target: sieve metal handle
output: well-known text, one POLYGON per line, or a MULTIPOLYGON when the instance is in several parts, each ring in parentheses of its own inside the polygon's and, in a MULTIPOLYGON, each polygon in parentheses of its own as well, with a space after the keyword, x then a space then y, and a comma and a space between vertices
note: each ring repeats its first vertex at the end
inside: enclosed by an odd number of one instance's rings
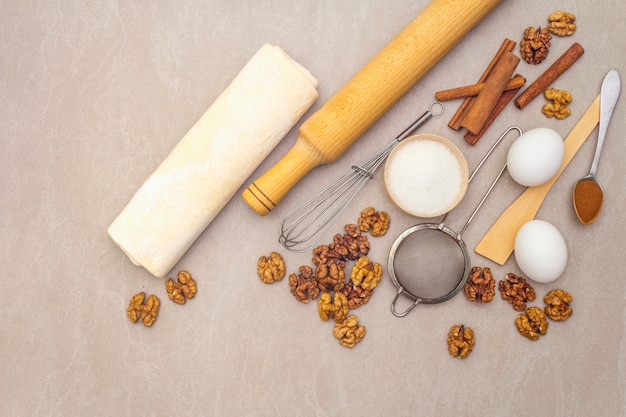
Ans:
MULTIPOLYGON (((487 191, 463 226, 461 230, 457 235, 457 241, 463 239, 463 233, 467 227, 474 218, 491 192, 506 169, 506 163, 504 165, 487 191)), ((517 130, 520 136, 524 133, 520 127, 516 126, 511 126, 505 130, 487 152, 480 161, 472 173, 467 181, 468 185, 472 180, 489 157, 499 144, 511 130, 517 130)), ((450 211, 443 216, 443 217, 439 223, 439 228, 442 229, 450 211)))
POLYGON ((396 309, 396 303, 400 296, 404 294, 405 291, 403 287, 399 286, 398 290, 394 299, 391 305, 391 310, 393 315, 397 317, 401 318, 406 316, 411 311, 420 304, 422 300, 418 297, 413 304, 408 307, 408 309, 403 312, 398 312, 396 309))
MULTIPOLYGON (((468 180, 469 185, 473 179, 484 164, 495 149, 511 130, 517 130, 520 135, 524 134, 522 130, 519 126, 512 125, 504 131, 498 139, 494 143, 480 161, 476 167, 471 174, 468 180)), ((503 173, 506 168, 506 164, 505 164, 498 176, 486 194, 481 201, 479 205, 472 214, 467 222, 462 229, 460 233, 458 233, 458 239, 460 240, 463 232, 467 227, 482 205, 486 198, 493 188, 495 184, 503 173)), ((442 228, 445 222, 447 217, 450 212, 447 212, 443 217, 440 222, 440 228, 442 228)))
MULTIPOLYGON (((487 198, 506 169, 506 163, 500 171, 492 183, 487 191, 482 198, 458 234, 457 238, 460 240, 462 239, 462 235, 478 212, 487 198)), ((521 137, 523 133, 522 129, 517 126, 511 126, 505 130, 483 158, 480 162, 477 167, 472 174, 469 180, 470 182, 474 176, 478 171, 495 148, 509 132, 516 129, 521 137)))

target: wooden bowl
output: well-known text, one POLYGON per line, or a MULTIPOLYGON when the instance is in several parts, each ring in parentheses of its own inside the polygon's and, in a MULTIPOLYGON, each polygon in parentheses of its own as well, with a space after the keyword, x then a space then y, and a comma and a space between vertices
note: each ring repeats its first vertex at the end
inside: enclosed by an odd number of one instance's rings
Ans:
POLYGON ((389 155, 385 164, 385 184, 388 195, 397 207, 409 214, 417 217, 430 218, 439 216, 448 212, 458 205, 466 193, 469 179, 469 172, 466 159, 460 150, 449 140, 435 134, 418 134, 405 139, 396 146, 389 155))

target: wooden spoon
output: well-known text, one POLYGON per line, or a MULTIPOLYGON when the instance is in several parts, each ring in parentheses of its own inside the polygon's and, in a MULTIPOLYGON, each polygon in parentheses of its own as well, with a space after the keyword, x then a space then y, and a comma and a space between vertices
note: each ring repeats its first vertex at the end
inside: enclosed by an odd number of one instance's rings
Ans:
POLYGON ((541 205, 552 186, 599 122, 600 108, 600 96, 598 96, 588 108, 564 141, 565 152, 563 161, 559 170, 551 180, 541 185, 527 188, 502 214, 485 235, 475 248, 475 252, 501 265, 505 263, 513 251, 515 238, 522 225, 534 218, 541 205))

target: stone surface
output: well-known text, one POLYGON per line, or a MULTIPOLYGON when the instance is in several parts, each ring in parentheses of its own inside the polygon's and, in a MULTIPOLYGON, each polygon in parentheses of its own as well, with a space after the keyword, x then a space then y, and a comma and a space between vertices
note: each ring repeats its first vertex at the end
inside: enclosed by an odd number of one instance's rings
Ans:
MULTIPOLYGON (((626 188, 624 180, 626 105, 623 92, 607 136, 597 176, 606 193, 603 211, 593 225, 581 226, 572 207, 573 185, 590 167, 598 131, 594 132, 551 191, 536 217, 554 223, 566 240, 571 259, 562 278, 549 285, 535 284, 538 307, 547 291, 559 287, 572 293, 574 315, 564 323, 551 322, 547 335, 534 343, 518 335, 514 322, 517 313, 501 298, 480 307, 460 295, 443 304, 419 306, 403 319, 392 316, 389 307, 396 291, 386 271, 387 253, 397 234, 419 221, 396 210, 385 193, 381 170, 364 188, 337 223, 336 233, 369 205, 388 212, 393 220, 386 236, 372 239, 371 259, 386 266, 383 279, 369 303, 355 311, 368 334, 353 350, 343 348, 332 335, 332 323, 320 321, 315 306, 298 303, 290 294, 287 279, 272 285, 263 284, 256 275, 256 259, 277 250, 284 256, 288 273, 310 262, 310 253, 291 254, 277 242, 280 220, 303 199, 392 140, 428 107, 436 91, 476 82, 505 36, 519 42, 525 27, 545 25, 549 14, 560 8, 577 15, 578 30, 571 38, 554 37, 548 59, 538 67, 521 63, 517 70, 531 82, 576 40, 587 52, 553 86, 573 93, 572 116, 561 121, 543 117, 541 96, 521 111, 510 105, 474 148, 446 125, 460 102, 446 103, 446 111, 421 129, 453 140, 464 152, 471 170, 505 128, 515 123, 524 129, 552 127, 564 137, 597 94, 606 71, 615 67, 626 81, 626 55, 621 52, 626 6, 616 1, 603 8, 592 2, 504 1, 335 163, 315 169, 267 217, 259 217, 236 194, 169 275, 185 268, 198 280, 198 295, 181 307, 169 302, 163 281, 134 266, 106 234, 106 229, 137 189, 264 42, 279 45, 320 80, 318 108, 427 4, 427 0, 290 2, 281 0, 256 2, 208 1, 3 1, 0 17, 0 125, 2 132, 0 187, 0 257, 5 298, 0 307, 0 416, 172 416, 214 416, 477 415, 626 416, 626 282, 621 266, 626 188), (127 302, 139 291, 160 296, 161 312, 153 328, 132 324, 126 317, 127 302), (475 329, 476 346, 468 359, 461 361, 448 356, 446 334, 453 324, 464 324, 475 329)), ((524 189, 505 175, 463 236, 471 249, 503 210, 524 189)), ((458 231, 504 161, 510 137, 496 151, 446 222, 458 231)), ((252 181, 284 155, 298 136, 295 128, 254 173, 252 181)), ((500 267, 472 252, 472 265, 491 267, 497 281, 508 272, 520 273, 513 258, 500 267)))

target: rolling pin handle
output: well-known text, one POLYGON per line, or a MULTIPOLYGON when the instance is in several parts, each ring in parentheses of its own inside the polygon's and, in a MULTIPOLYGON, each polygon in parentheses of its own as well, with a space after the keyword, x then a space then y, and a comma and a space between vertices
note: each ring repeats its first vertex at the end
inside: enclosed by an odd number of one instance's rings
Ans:
POLYGON ((315 167, 325 162, 321 155, 317 155, 302 141, 297 141, 293 148, 281 159, 272 167, 260 177, 250 184, 242 193, 242 197, 259 215, 264 216, 274 209, 293 186, 298 182, 310 171, 315 167))

